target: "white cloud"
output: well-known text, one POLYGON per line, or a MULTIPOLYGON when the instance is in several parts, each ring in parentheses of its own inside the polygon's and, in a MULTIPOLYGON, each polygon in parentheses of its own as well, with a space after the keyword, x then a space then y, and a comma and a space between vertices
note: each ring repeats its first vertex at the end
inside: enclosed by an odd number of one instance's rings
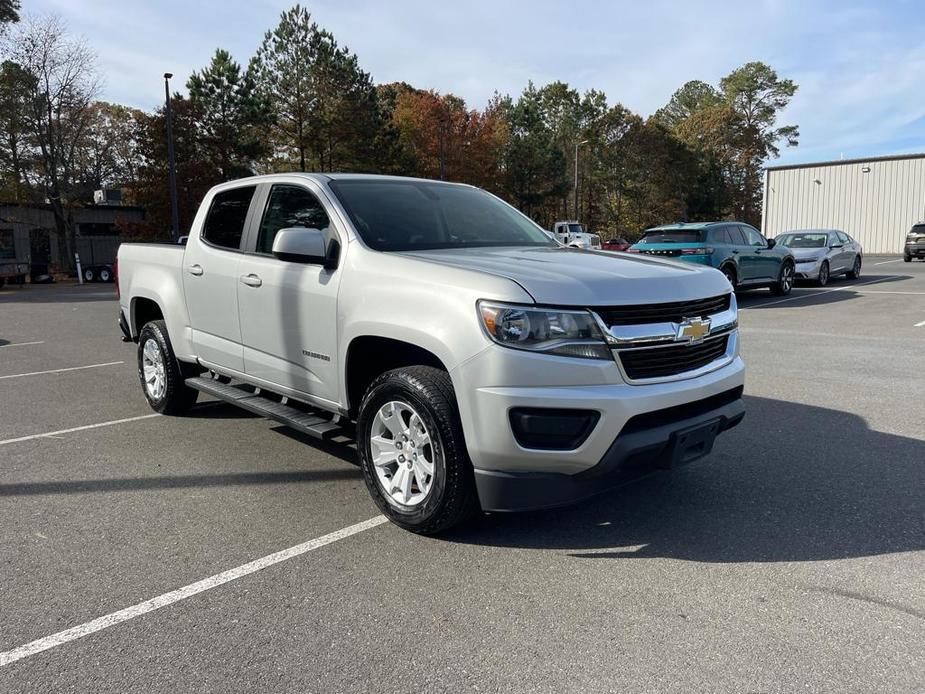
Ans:
MULTIPOLYGON (((922 135, 925 112, 925 49, 920 48, 925 18, 919 3, 837 2, 814 3, 791 0, 679 3, 662 0, 614 3, 574 1, 440 3, 432 1, 319 0, 308 4, 315 19, 359 55, 361 64, 380 82, 403 80, 418 86, 457 93, 474 106, 482 106, 495 90, 516 94, 531 80, 539 85, 559 78, 582 90, 594 87, 644 115, 656 110, 685 81, 698 78, 713 82, 748 60, 763 60, 801 86, 783 121, 801 125, 801 147, 783 152, 782 162, 837 157, 839 152, 882 153, 922 135)), ((162 100, 162 72, 173 71, 179 89, 191 70, 202 68, 218 45, 227 48, 244 64, 281 12, 292 3, 287 0, 237 1, 33 0, 30 11, 57 11, 96 47, 106 79, 106 98, 150 109, 162 100)))

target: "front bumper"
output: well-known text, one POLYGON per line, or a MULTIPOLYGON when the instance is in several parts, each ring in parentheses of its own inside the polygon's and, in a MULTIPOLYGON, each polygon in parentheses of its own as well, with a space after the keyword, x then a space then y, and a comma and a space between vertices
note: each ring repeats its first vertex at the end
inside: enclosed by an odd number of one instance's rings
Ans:
POLYGON ((925 257, 925 245, 921 244, 907 244, 904 248, 904 252, 906 256, 921 257, 925 257))
POLYGON ((626 424, 598 463, 590 469, 574 474, 531 472, 507 472, 475 469, 475 480, 481 505, 484 511, 524 511, 568 505, 603 492, 659 468, 667 468, 701 458, 710 452, 716 435, 737 425, 743 419, 745 412, 741 386, 704 400, 633 418, 626 424))
POLYGON ((822 261, 821 259, 810 262, 799 262, 795 263, 795 278, 800 279, 817 279, 819 276, 822 261))

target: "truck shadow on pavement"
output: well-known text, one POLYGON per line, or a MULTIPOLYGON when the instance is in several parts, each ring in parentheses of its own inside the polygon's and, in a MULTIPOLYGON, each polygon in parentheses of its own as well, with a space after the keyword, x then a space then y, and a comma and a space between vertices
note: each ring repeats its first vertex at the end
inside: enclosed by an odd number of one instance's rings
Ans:
POLYGON ((656 473, 568 509, 524 514, 495 514, 470 527, 445 536, 455 542, 506 547, 567 550, 573 557, 593 559, 671 558, 702 562, 753 562, 808 561, 870 556, 925 549, 925 441, 871 430, 861 417, 840 411, 756 397, 746 397, 747 416, 741 425, 719 438, 711 456, 680 469, 656 473))

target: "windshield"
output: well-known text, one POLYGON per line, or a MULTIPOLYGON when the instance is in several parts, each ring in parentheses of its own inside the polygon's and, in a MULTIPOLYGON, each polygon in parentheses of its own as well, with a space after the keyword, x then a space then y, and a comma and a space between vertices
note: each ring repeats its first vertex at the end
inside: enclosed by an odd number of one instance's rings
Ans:
POLYGON ((568 229, 569 233, 583 233, 583 229, 581 225, 577 223, 575 224, 569 224, 568 229))
POLYGON ((777 236, 777 243, 783 246, 793 248, 823 248, 827 246, 828 235, 825 233, 790 233, 777 236))
POLYGON ((433 182, 405 180, 357 180, 334 180, 330 186, 346 210, 363 241, 373 249, 384 251, 403 251, 502 246, 534 246, 557 247, 556 243, 543 231, 511 207, 483 190, 466 186, 433 182))
POLYGON ((645 232, 644 237, 638 242, 644 244, 667 243, 698 243, 702 241, 702 232, 698 230, 652 230, 645 232))

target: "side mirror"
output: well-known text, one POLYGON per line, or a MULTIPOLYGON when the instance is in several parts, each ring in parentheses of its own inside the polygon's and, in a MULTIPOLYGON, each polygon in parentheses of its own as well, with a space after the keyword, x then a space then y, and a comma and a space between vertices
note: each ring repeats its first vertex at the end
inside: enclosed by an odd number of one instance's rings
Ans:
POLYGON ((776 239, 770 238, 772 239, 767 239, 767 247, 770 249, 775 247, 777 243, 776 239))
POLYGON ((188 241, 188 235, 182 235, 184 236, 180 236, 177 240, 177 243, 182 246, 186 246, 188 241))
POLYGON ((833 249, 843 248, 844 244, 840 243, 841 242, 836 242, 829 247, 833 249))
POLYGON ((286 228, 277 232, 272 247, 272 254, 279 259, 287 261, 322 265, 327 269, 336 269, 338 261, 340 245, 334 238, 326 247, 326 236, 324 232, 314 228, 286 228))

